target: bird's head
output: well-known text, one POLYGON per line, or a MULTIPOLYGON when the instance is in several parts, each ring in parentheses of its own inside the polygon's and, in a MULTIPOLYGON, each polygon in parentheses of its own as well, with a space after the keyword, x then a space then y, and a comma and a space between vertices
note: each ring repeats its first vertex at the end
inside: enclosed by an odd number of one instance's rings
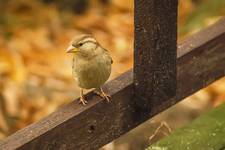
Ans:
POLYGON ((97 49, 99 45, 95 38, 93 36, 89 35, 84 34, 86 35, 81 35, 74 38, 67 49, 66 53, 74 53, 74 54, 86 57, 90 57, 94 55, 95 55, 96 51, 96 49, 97 49))

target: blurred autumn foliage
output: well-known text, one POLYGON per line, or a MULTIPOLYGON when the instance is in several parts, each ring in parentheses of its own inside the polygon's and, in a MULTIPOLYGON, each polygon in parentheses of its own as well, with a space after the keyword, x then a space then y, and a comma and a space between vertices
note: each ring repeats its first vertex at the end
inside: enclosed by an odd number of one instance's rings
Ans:
MULTIPOLYGON (((0 0, 0 103, 0 139, 5 137, 52 112, 58 107, 78 97, 78 88, 71 75, 71 57, 64 52, 73 36, 82 33, 90 33, 94 35, 105 48, 109 50, 114 60, 112 78, 122 73, 132 67, 133 61, 133 12, 133 0, 67 0, 63 1, 57 0, 0 0)), ((179 32, 180 38, 201 29, 206 26, 214 22, 225 14, 225 0, 186 0, 179 3, 179 32)), ((200 96, 200 99, 206 97, 215 104, 219 103, 225 99, 225 80, 224 78, 203 91, 204 96, 200 96)))

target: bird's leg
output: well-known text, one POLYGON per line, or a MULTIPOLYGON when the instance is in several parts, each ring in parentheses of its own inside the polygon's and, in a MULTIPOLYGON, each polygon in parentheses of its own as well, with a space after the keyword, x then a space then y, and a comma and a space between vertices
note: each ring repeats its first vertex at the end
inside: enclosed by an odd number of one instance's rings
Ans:
POLYGON ((85 104, 89 103, 85 100, 83 92, 83 89, 81 87, 80 92, 80 98, 79 102, 83 104, 83 105, 87 105, 85 104))
POLYGON ((108 103, 110 100, 110 98, 111 96, 105 93, 102 88, 95 88, 97 89, 93 92, 98 95, 106 100, 107 100, 108 103))

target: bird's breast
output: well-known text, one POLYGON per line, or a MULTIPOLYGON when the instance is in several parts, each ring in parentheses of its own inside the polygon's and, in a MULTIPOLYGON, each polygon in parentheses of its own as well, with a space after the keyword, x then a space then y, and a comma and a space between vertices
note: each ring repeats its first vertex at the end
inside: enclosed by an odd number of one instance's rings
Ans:
POLYGON ((88 60, 82 59, 78 59, 74 58, 73 65, 73 74, 80 87, 87 89, 93 88, 97 88, 104 84, 109 77, 111 72, 111 63, 108 62, 111 61, 106 58, 102 57, 97 57, 94 59, 88 60))

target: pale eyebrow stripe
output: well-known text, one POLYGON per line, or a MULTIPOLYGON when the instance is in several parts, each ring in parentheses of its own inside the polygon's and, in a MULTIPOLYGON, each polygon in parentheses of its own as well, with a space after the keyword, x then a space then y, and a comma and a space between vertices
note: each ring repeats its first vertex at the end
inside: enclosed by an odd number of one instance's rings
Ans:
POLYGON ((95 50, 96 49, 99 47, 99 43, 96 41, 86 41, 82 44, 86 44, 84 43, 90 42, 96 44, 95 50))
POLYGON ((78 40, 81 41, 85 39, 86 38, 94 38, 90 35, 87 35, 83 37, 78 40))
POLYGON ((85 43, 92 42, 90 43, 95 43, 96 44, 98 42, 94 41, 84 41, 83 44, 85 43))
POLYGON ((86 38, 92 38, 92 36, 90 35, 87 35, 83 36, 77 39, 73 39, 71 42, 71 45, 76 46, 74 45, 78 45, 76 44, 79 43, 85 39, 86 38))
POLYGON ((89 38, 85 38, 85 39, 80 41, 79 43, 82 42, 84 43, 88 41, 96 42, 97 41, 93 38, 91 37, 89 38))
POLYGON ((96 47, 100 46, 98 45, 100 44, 96 41, 87 41, 83 42, 80 42, 75 45, 76 44, 72 44, 72 46, 77 47, 80 43, 84 44, 90 42, 96 44, 96 47))

